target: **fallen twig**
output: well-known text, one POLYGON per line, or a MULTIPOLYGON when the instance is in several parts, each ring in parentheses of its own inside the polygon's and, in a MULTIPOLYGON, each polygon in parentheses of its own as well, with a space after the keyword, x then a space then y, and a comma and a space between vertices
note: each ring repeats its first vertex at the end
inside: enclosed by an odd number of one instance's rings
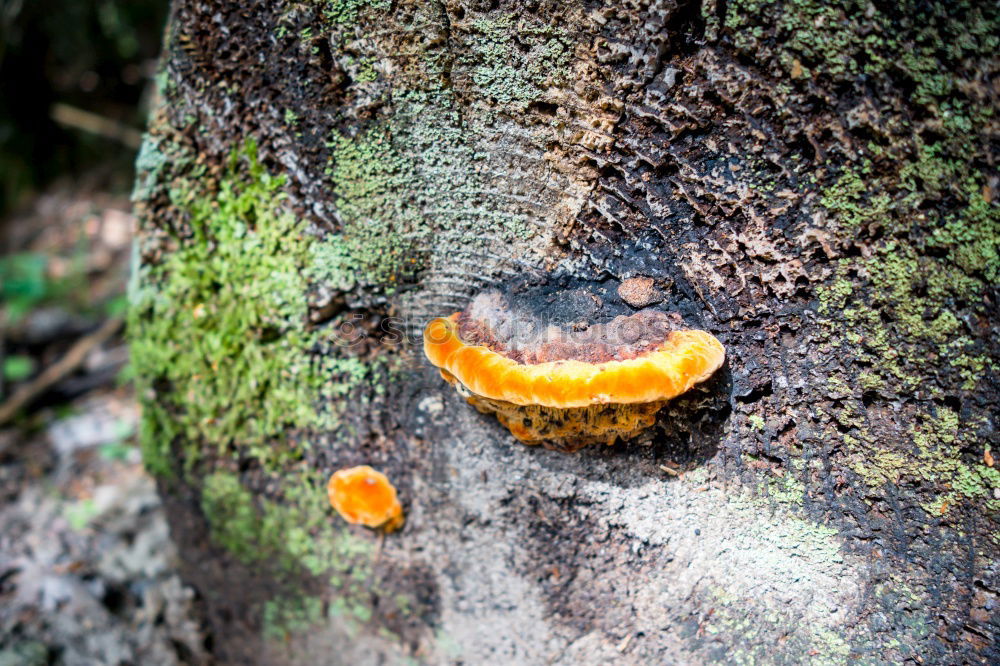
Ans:
POLYGON ((119 142, 131 149, 137 149, 141 146, 142 132, 116 120, 61 103, 52 106, 51 115, 52 119, 62 125, 99 135, 119 142))
POLYGON ((118 331, 123 323, 122 317, 114 317, 104 322, 98 329, 78 340, 60 360, 48 367, 30 382, 18 390, 0 406, 0 426, 16 415, 21 409, 77 368, 84 360, 90 351, 102 344, 118 331))

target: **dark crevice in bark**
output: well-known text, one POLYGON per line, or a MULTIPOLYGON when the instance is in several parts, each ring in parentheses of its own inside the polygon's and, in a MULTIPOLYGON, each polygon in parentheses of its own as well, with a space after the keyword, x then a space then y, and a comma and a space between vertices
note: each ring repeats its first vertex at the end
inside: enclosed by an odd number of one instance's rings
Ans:
POLYGON ((687 0, 680 2, 671 14, 665 26, 666 31, 671 35, 670 52, 680 56, 686 56, 692 54, 702 46, 704 40, 705 22, 702 12, 702 0, 687 0))

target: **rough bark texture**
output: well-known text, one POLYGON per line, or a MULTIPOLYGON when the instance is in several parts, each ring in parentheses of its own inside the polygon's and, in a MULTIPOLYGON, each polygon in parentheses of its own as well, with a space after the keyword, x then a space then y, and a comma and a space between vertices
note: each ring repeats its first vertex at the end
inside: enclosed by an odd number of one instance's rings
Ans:
POLYGON ((233 3, 175 0, 168 30, 159 107, 140 158, 136 202, 142 220, 131 324, 135 367, 146 401, 143 434, 147 465, 159 474, 174 532, 213 631, 213 650, 228 663, 486 663, 996 663, 1000 618, 1000 475, 996 467, 998 396, 997 11, 992 3, 651 2, 371 1, 233 3), (652 279, 662 309, 716 335, 727 346, 728 363, 710 383, 668 404, 654 429, 630 442, 567 454, 519 445, 499 424, 466 405, 423 360, 412 338, 430 317, 450 314, 486 289, 530 284, 581 320, 598 323, 632 310, 617 293, 623 279, 652 279), (386 537, 344 525, 326 505, 324 483, 335 468, 370 463, 395 481, 408 514, 404 529, 386 537))

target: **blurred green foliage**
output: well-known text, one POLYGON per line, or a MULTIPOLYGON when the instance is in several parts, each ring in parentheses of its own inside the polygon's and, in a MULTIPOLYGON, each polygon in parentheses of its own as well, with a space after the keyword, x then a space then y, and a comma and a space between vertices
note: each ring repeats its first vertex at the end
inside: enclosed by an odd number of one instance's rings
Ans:
POLYGON ((37 306, 56 304, 84 315, 96 314, 108 316, 122 316, 128 304, 123 293, 102 302, 91 302, 86 276, 87 270, 86 257, 89 246, 82 244, 77 246, 69 260, 65 274, 58 277, 51 276, 48 268, 50 259, 46 254, 38 252, 23 252, 0 257, 0 307, 3 311, 8 325, 16 325, 37 306))
POLYGON ((0 303, 5 308, 8 321, 15 323, 34 307, 51 295, 56 286, 46 276, 47 259, 44 255, 37 253, 22 253, 0 258, 0 303))
POLYGON ((2 372, 4 380, 14 382, 21 381, 29 377, 33 374, 35 367, 35 362, 32 357, 21 355, 17 355, 4 358, 3 363, 2 372))

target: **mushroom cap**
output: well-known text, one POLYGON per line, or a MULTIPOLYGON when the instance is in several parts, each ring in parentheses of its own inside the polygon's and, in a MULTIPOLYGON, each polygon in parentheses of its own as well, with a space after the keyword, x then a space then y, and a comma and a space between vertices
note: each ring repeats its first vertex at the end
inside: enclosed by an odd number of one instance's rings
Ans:
POLYGON ((403 524, 402 508, 398 500, 396 489, 385 475, 369 466, 363 465, 339 470, 333 474, 328 484, 328 495, 331 505, 347 522, 372 527, 383 527, 387 531, 393 531, 403 524))
POLYGON ((683 393, 712 375, 724 362, 725 350, 719 341, 708 332, 697 330, 672 331, 658 347, 635 358, 594 363, 570 359, 531 364, 520 363, 481 345, 468 345, 458 335, 458 312, 449 317, 433 319, 424 330, 424 351, 431 363, 452 375, 468 389, 478 395, 519 405, 536 405, 559 408, 571 408, 610 403, 628 404, 667 400, 683 393))

